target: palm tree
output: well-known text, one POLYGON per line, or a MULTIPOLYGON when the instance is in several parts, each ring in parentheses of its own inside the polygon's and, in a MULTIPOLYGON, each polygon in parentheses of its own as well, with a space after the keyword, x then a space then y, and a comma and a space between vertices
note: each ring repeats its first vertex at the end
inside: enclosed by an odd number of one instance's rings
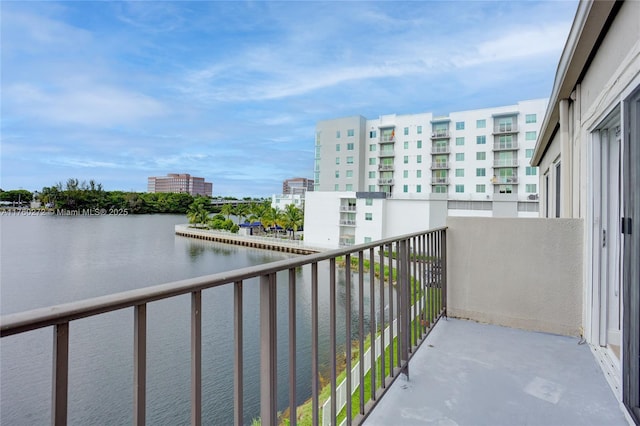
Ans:
POLYGON ((282 226, 283 224, 283 215, 282 211, 278 208, 269 206, 265 210, 263 217, 263 226, 269 228, 273 227, 277 225, 282 226))
POLYGON ((236 214, 238 217, 238 224, 240 224, 244 223, 244 219, 250 214, 250 206, 247 204, 241 203, 243 204, 238 204, 236 207, 236 214))
POLYGON ((230 203, 226 203, 228 204, 223 204, 221 208, 221 214, 225 216, 226 216, 227 219, 230 219, 230 215, 233 214, 234 210, 234 208, 232 204, 230 203))
POLYGON ((204 225, 208 222, 209 212, 206 208, 207 198, 198 198, 190 205, 187 212, 187 216, 189 223, 197 225, 204 225))
POLYGON ((284 218, 283 222, 285 226, 284 227, 292 230, 292 238, 295 239, 295 232, 303 225, 304 221, 304 216, 302 210, 293 204, 287 204, 285 210, 283 214, 284 218))

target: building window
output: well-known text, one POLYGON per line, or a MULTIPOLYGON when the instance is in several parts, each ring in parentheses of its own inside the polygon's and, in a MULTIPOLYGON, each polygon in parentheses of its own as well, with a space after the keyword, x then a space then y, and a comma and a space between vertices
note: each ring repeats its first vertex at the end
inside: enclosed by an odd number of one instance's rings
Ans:
POLYGON ((370 221, 374 220, 372 218, 372 213, 365 213, 365 220, 370 221))
POLYGON ((338 157, 336 157, 336 165, 339 165, 340 163, 340 158, 338 157))
POLYGON ((526 149, 525 152, 526 158, 532 158, 534 150, 532 149, 526 149))
POLYGON ((364 243, 369 243, 373 240, 372 239, 371 237, 364 237, 364 243))
POLYGON ((526 114, 525 119, 526 123, 536 123, 537 121, 537 119, 536 114, 526 114))
POLYGON ((417 178, 421 178, 422 176, 422 170, 417 170, 416 172, 416 176, 417 178))
POLYGON ((485 168, 477 168, 476 171, 476 176, 481 177, 482 177, 486 176, 486 172, 485 168))
POLYGON ((422 140, 418 140, 417 143, 417 147, 418 149, 422 148, 422 140))
POLYGON ((455 176, 458 177, 464 177, 464 169, 460 169, 460 168, 455 170, 455 176))
POLYGON ((372 206, 373 204, 373 199, 369 198, 365 199, 365 205, 368 206, 372 206))
POLYGON ((404 135, 409 135, 409 129, 408 127, 404 127, 404 135))
POLYGON ((416 191, 417 193, 421 193, 421 186, 419 183, 416 187, 416 191))
POLYGON ((354 144, 352 143, 348 143, 347 146, 347 150, 349 151, 353 151, 354 149, 354 144))
POLYGON ((335 184, 334 187, 334 191, 339 191, 339 184, 335 184))
POLYGON ((372 138, 376 138, 377 136, 377 132, 374 130, 373 130, 369 132, 369 137, 372 138))
POLYGON ((464 193, 464 185, 460 184, 459 184, 455 186, 455 189, 456 193, 464 193))
POLYGON ((352 178, 353 176, 353 170, 347 170, 346 173, 346 177, 348 178, 352 178))
POLYGON ((406 141, 404 143, 404 149, 409 149, 409 143, 410 142, 406 141))
POLYGON ((352 191, 353 189, 353 185, 351 184, 346 184, 346 191, 352 191))
POLYGON ((486 160, 486 152, 477 152, 476 155, 476 160, 486 160))
POLYGON ((369 178, 374 179, 376 178, 376 172, 374 171, 369 171, 369 178))
POLYGON ((337 169, 335 172, 335 178, 339 178, 339 172, 337 169))
POLYGON ((369 165, 376 165, 376 158, 369 158, 369 165))
POLYGON ((403 160, 404 164, 408 164, 409 160, 409 157, 408 156, 404 156, 403 160))
POLYGON ((341 136, 340 132, 338 129, 336 132, 336 138, 340 138, 341 136))
POLYGON ((456 161, 464 161, 464 153, 456 153, 456 161))
POLYGON ((529 176, 533 176, 537 175, 537 167, 533 167, 527 166, 526 169, 526 175, 529 176))
POLYGON ((549 218, 549 209, 550 211, 549 202, 549 175, 547 172, 545 175, 545 217, 549 218))
POLYGON ((476 127, 479 128, 486 128, 486 121, 485 119, 481 119, 476 121, 476 127))
POLYGON ((406 185, 403 185, 403 191, 404 193, 408 193, 408 185, 404 184, 406 185))
POLYGON ((525 192, 528 193, 536 193, 537 191, 537 185, 535 184, 526 184, 525 187, 525 192))
POLYGON ((346 163, 349 164, 353 164, 353 158, 352 156, 348 156, 346 159, 346 163))
POLYGON ((463 122, 456 122, 456 130, 464 130, 465 128, 465 123, 463 122))
POLYGON ((447 187, 444 185, 436 185, 435 187, 434 185, 433 192, 436 193, 447 193, 447 187))
POLYGON ((422 134, 422 126, 420 125, 418 126, 417 127, 417 134, 422 134))
POLYGON ((408 170, 404 170, 403 173, 403 178, 408 178, 408 170))
POLYGON ((476 137, 476 143, 479 144, 486 144, 486 137, 485 135, 481 135, 476 137))
POLYGON ((456 137, 455 145, 456 144, 458 146, 463 146, 464 144, 464 137, 456 137))
POLYGON ((376 190, 376 186, 374 185, 369 185, 368 187, 368 191, 371 192, 375 192, 376 190))
POLYGON ((422 163, 422 155, 417 155, 417 163, 422 163))
POLYGON ((525 139, 529 141, 535 141, 537 136, 536 133, 536 131, 527 131, 525 134, 525 139))
POLYGON ((336 144, 336 152, 339 152, 340 150, 340 144, 336 144))
POLYGON ((374 144, 370 144, 369 147, 369 151, 371 152, 375 152, 376 150, 376 146, 378 145, 374 144))
POLYGON ((354 135, 354 129, 348 129, 347 132, 347 136, 349 137, 353 137, 354 135))
POLYGON ((486 188, 484 184, 477 184, 476 187, 476 192, 479 193, 484 193, 486 192, 486 188))

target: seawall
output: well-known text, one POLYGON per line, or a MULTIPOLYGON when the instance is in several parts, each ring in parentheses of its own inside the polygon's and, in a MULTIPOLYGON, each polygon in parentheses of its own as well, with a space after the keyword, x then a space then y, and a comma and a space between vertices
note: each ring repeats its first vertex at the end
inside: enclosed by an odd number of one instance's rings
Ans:
POLYGON ((254 248, 264 249, 304 255, 316 253, 323 251, 323 249, 308 247, 301 241, 282 240, 274 238, 264 237, 242 236, 228 232, 217 231, 192 228, 188 225, 175 225, 175 234, 181 236, 206 240, 254 248))

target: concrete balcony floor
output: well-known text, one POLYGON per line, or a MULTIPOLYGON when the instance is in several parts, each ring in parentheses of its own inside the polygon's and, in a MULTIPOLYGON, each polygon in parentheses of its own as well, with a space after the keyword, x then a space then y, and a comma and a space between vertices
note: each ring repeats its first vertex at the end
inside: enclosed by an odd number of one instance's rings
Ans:
POLYGON ((455 319, 443 319, 437 325, 411 360, 409 366, 409 381, 403 375, 397 379, 364 423, 368 426, 411 425, 437 425, 441 426, 468 425, 582 425, 629 425, 620 406, 588 346, 579 344, 576 338, 527 331, 455 319))

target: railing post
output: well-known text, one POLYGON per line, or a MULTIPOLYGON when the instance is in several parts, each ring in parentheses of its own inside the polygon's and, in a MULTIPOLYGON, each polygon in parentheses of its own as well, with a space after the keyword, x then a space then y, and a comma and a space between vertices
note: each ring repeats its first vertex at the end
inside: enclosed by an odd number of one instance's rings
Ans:
POLYGON ((265 426, 276 426, 277 422, 277 333, 276 311, 277 307, 276 292, 276 279, 275 274, 269 274, 260 276, 260 376, 260 401, 261 424, 265 426))
POLYGON ((191 299, 192 303, 191 310, 191 424, 194 426, 199 426, 202 420, 201 407, 201 387, 202 383, 201 378, 202 367, 201 358, 201 314, 202 298, 201 291, 193 291, 191 299))
POLYGON ((61 426, 67 424, 67 406, 68 386, 69 322, 54 325, 53 359, 52 396, 52 425, 61 426))
POLYGON ((442 237, 442 252, 443 250, 442 259, 442 281, 442 314, 446 319, 447 315, 447 240, 446 229, 440 230, 442 237))
POLYGON ((146 304, 141 304, 134 307, 134 425, 143 426, 146 424, 146 333, 147 329, 146 312, 146 304))
POLYGON ((407 239, 398 242, 398 281, 399 285, 397 287, 400 292, 399 297, 400 307, 398 312, 399 330, 398 342, 400 347, 400 357, 399 361, 401 372, 405 374, 408 381, 409 377, 409 371, 408 366, 410 337, 411 331, 410 327, 409 302, 409 291, 410 285, 409 268, 408 243, 407 239))
POLYGON ((234 425, 243 425, 243 281, 237 281, 234 285, 234 425))

